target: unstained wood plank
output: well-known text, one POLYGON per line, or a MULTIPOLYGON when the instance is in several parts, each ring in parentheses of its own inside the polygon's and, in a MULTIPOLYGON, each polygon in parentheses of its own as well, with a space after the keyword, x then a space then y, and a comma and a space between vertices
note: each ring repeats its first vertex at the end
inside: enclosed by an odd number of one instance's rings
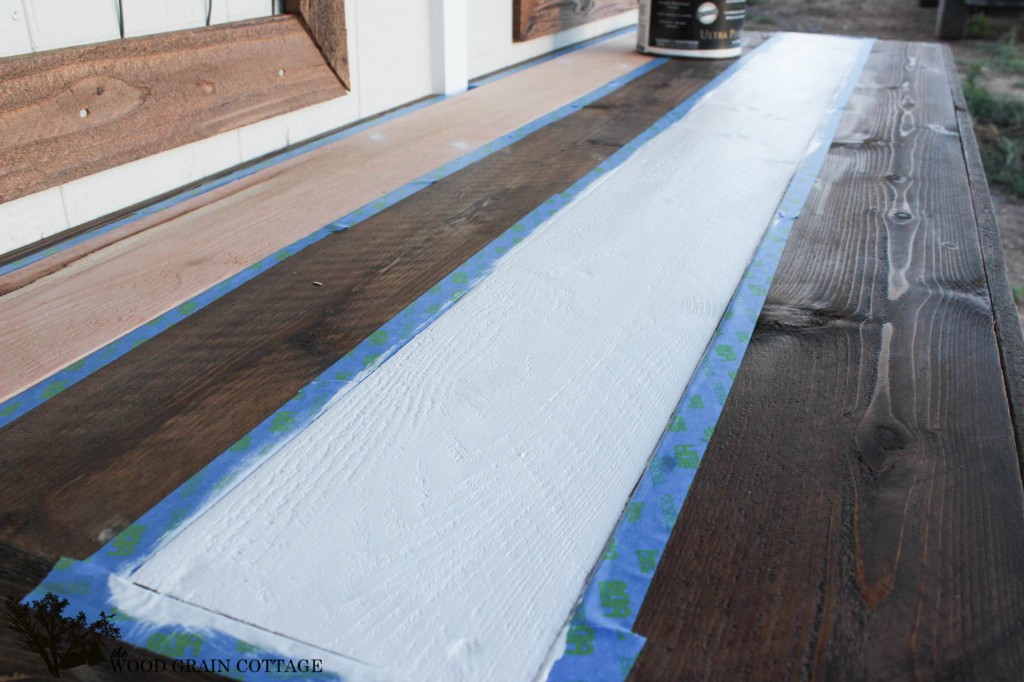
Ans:
POLYGON ((621 37, 549 61, 278 164, 222 188, 185 201, 143 221, 144 225, 130 224, 0 278, 0 318, 6 322, 0 328, 0 401, 9 397, 274 252, 395 189, 587 93, 651 59, 634 51, 630 38, 621 37))
POLYGON ((513 40, 524 41, 566 30, 575 26, 636 9, 638 5, 637 0, 513 0, 513 40))
POLYGON ((0 127, 5 131, 0 150, 0 202, 4 202, 197 140, 345 94, 297 17, 283 16, 47 52, 0 61, 0 127))
POLYGON ((0 467, 5 472, 6 508, 0 519, 0 540, 45 557, 87 555, 141 514, 289 400, 296 392, 475 252, 554 193, 558 193, 628 142, 727 66, 724 62, 676 62, 663 65, 593 103, 415 194, 358 225, 315 243, 53 398, 0 431, 0 467))
POLYGON ((634 627, 648 641, 632 672, 632 680, 724 679, 777 680, 971 679, 1014 680, 1024 668, 1024 500, 970 183, 940 46, 878 43, 821 172, 821 178, 791 236, 741 369, 634 627))

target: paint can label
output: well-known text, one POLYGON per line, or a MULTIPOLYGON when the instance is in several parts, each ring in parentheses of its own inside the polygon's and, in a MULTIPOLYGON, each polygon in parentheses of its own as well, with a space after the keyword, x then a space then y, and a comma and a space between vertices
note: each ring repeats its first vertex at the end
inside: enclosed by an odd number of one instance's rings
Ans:
POLYGON ((713 56, 698 54, 706 51, 725 52, 714 56, 733 56, 738 53, 741 46, 743 21, 745 17, 746 0, 640 0, 640 15, 638 31, 638 49, 643 52, 683 56, 713 56))

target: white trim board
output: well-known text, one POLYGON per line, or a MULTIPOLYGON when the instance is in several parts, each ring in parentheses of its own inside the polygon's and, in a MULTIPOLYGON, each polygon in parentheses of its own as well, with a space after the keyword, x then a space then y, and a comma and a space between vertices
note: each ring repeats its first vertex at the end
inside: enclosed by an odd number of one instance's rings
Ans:
MULTIPOLYGON (((687 115, 586 191, 499 262, 492 274, 355 388, 337 398, 315 422, 147 560, 131 579, 158 592, 378 667, 399 678, 441 680, 530 680, 538 671, 569 614, 792 177, 844 76, 856 62, 859 40, 789 34, 756 56, 687 115)), ((144 621, 160 613, 130 612, 144 621)))

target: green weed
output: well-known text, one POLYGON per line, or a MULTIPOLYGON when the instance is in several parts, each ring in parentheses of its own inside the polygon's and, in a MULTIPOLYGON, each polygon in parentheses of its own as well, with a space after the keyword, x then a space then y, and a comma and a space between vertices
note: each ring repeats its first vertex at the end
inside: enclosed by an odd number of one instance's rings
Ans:
POLYGON ((963 87, 966 101, 974 123, 983 162, 990 183, 1019 198, 1024 199, 1024 102, 1015 98, 994 94, 977 80, 981 68, 976 66, 969 69, 963 87))
POLYGON ((995 29, 989 17, 984 12, 980 12, 971 15, 967 22, 964 34, 966 38, 983 39, 988 39, 995 36, 995 29))

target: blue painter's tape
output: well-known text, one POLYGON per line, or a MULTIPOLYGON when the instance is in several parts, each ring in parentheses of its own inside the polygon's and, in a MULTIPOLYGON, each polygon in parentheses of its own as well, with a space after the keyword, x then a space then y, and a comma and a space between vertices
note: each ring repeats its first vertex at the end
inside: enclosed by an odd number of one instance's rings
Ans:
MULTIPOLYGON (((114 607, 109 580, 123 579, 198 513, 232 488, 324 410, 329 400, 355 385, 434 320, 488 274, 501 257, 607 171, 617 167, 645 143, 684 116, 703 95, 726 80, 742 63, 743 59, 566 190, 554 196, 511 227, 370 336, 246 436, 85 561, 64 560, 25 601, 39 598, 48 590, 69 598, 73 610, 82 609, 91 617, 114 607)), ((643 639, 619 624, 632 623, 639 601, 632 600, 634 583, 651 578, 658 556, 637 550, 626 571, 592 582, 595 602, 585 601, 577 612, 568 636, 573 658, 602 661, 622 679, 643 645, 643 639)), ((133 614, 122 614, 122 640, 156 651, 166 642, 194 642, 196 633, 133 620, 133 614)), ((661 525, 666 538, 682 500, 660 491, 650 514, 641 506, 628 508, 622 523, 639 524, 656 533, 661 525)), ((673 489, 681 476, 687 487, 693 475, 692 452, 672 444, 669 457, 655 457, 647 476, 658 486, 666 485, 666 474, 673 474, 673 489)), ((203 656, 212 657, 252 647, 222 632, 204 633, 203 656)), ((701 369, 715 401, 724 402, 731 376, 724 378, 719 366, 701 369)), ((730 308, 726 320, 738 314, 751 329, 763 299, 762 293, 752 309, 730 308)), ((715 349, 716 355, 738 366, 739 358, 735 348, 720 338, 715 349)), ((612 539, 601 566, 609 565, 629 550, 612 539)), ((278 653, 259 651, 251 654, 256 658, 281 657, 278 653)), ((668 433, 687 432, 674 419, 668 433)), ((245 673, 243 679, 265 679, 263 673, 245 673)), ((790 226, 799 209, 784 203, 794 215, 785 218, 790 226)), ((345 229, 350 224, 342 221, 324 230, 345 229)), ((808 192, 817 170, 805 175, 808 192)), ((757 267, 774 269, 774 263, 756 261, 757 267)), ((703 410, 707 405, 691 401, 688 408, 703 410)), ((532 130, 556 119, 544 117, 532 130)), ((387 206, 374 204, 368 209, 376 212, 387 206)), ((501 146, 528 134, 523 131, 501 146)), ((591 679, 578 676, 559 679, 591 679)), ((430 173, 423 182, 435 180, 430 173)), ((781 243, 773 242, 781 253, 781 243)))
MULTIPOLYGON (((363 682, 366 675, 352 677, 332 672, 312 672, 308 663, 305 670, 287 671, 287 663, 275 663, 290 660, 288 655, 267 649, 214 629, 199 631, 188 630, 171 624, 160 625, 142 621, 113 607, 111 580, 120 580, 87 561, 81 562, 62 558, 43 582, 24 599, 24 603, 41 599, 49 592, 63 596, 73 604, 68 613, 84 612, 88 622, 96 621, 102 612, 112 616, 111 620, 120 630, 120 640, 134 644, 172 660, 163 664, 171 671, 184 666, 189 659, 199 666, 203 660, 209 665, 216 661, 226 661, 227 671, 219 671, 226 677, 239 680, 290 680, 294 682, 343 682, 348 679, 363 682)), ((304 647, 309 659, 335 656, 311 647, 304 647)), ((139 657, 131 656, 121 662, 122 666, 139 663, 139 657)), ((354 661, 352 667, 358 669, 368 667, 354 661)), ((103 662, 103 666, 111 665, 116 670, 115 662, 103 662)), ((135 590, 145 589, 131 586, 135 590)))
MULTIPOLYGON (((288 246, 131 332, 30 388, 0 404, 0 429, 11 422, 180 321, 186 318, 280 262, 332 233, 341 231, 361 222, 428 186, 517 141, 541 128, 582 108, 664 63, 664 58, 648 63, 612 81, 584 96, 547 114, 516 130, 486 144, 361 208, 288 246)), ((431 306, 442 304, 434 301, 431 306)))
MULTIPOLYGON (((640 146, 683 116, 693 104, 683 104, 560 194, 554 195, 435 285, 303 389, 295 397, 85 561, 61 560, 57 567, 24 601, 42 598, 48 590, 69 599, 73 610, 83 610, 91 618, 116 608, 109 585, 111 580, 122 580, 195 515, 230 490, 326 408, 326 404, 339 393, 355 385, 457 301, 489 273, 499 259, 599 177, 623 162, 640 146)), ((445 166, 307 237, 94 354, 75 367, 0 406, 1 426, 187 316, 294 253, 334 232, 348 228, 436 181, 577 110, 667 61, 659 58, 638 69, 496 141, 445 166)), ((161 642, 196 642, 194 633, 135 620, 132 614, 119 615, 123 641, 161 652, 161 642)), ((222 633, 203 633, 202 656, 211 657, 253 648, 222 633)), ((254 658, 279 657, 271 651, 253 651, 254 658)), ((261 674, 245 674, 243 679, 264 679, 261 674)))
POLYGON ((583 594, 570 625, 565 654, 555 664, 548 678, 549 682, 618 682, 627 678, 644 638, 632 632, 633 624, 723 408, 750 339, 792 227, 809 196, 839 124, 840 118, 873 47, 874 40, 864 40, 856 61, 835 94, 833 104, 816 133, 811 149, 794 175, 771 223, 736 291, 703 358, 682 397, 583 594))

